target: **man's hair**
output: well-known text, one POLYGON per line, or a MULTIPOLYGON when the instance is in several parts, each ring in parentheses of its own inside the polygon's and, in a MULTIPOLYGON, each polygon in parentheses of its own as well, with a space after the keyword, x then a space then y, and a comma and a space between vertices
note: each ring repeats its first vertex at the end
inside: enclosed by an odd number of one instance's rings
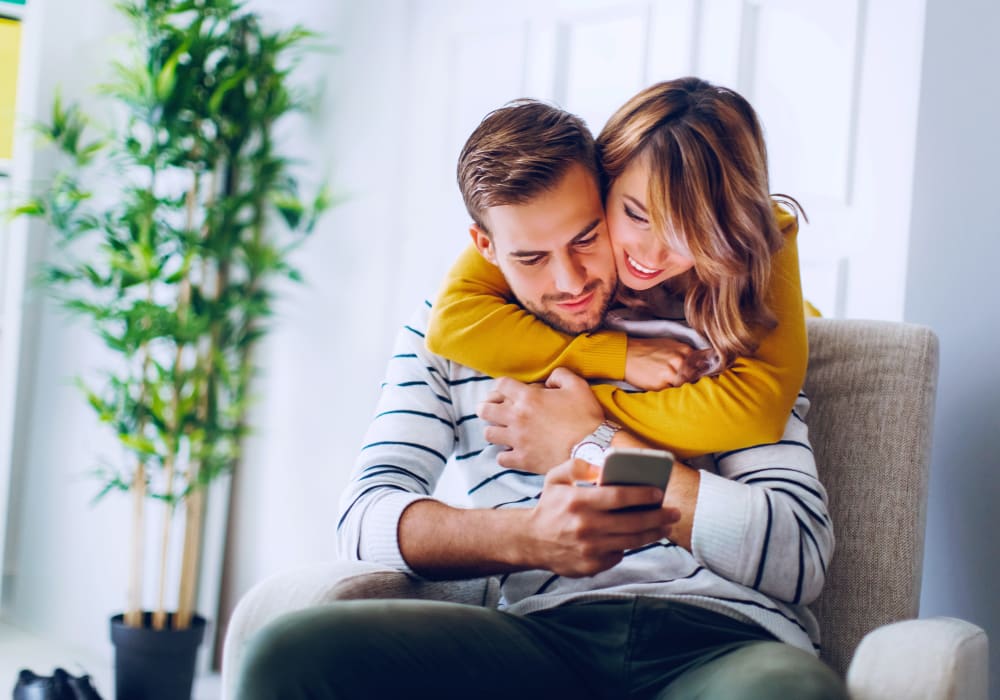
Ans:
POLYGON ((556 187, 571 165, 579 162, 599 181, 594 136, 580 118, 554 106, 533 99, 519 99, 488 114, 470 136, 458 157, 457 179, 465 205, 474 222, 488 234, 484 219, 485 210, 497 206, 527 203, 540 194, 556 187))

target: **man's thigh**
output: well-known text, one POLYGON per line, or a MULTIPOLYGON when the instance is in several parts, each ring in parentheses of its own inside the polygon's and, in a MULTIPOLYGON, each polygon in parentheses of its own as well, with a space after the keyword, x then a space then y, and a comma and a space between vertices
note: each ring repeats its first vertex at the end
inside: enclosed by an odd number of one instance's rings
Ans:
POLYGON ((732 650, 709 655, 704 663, 695 663, 656 696, 657 700, 679 700, 693 698, 704 700, 766 700, 776 698, 794 698, 798 700, 848 700, 845 684, 835 672, 814 656, 798 648, 779 642, 760 641, 734 645, 732 650))
POLYGON ((572 653, 530 619, 488 609, 429 601, 346 601, 293 613, 268 625, 249 642, 236 696, 242 700, 313 698, 366 698, 416 696, 442 698, 466 698, 591 697, 587 682, 572 666, 572 653))

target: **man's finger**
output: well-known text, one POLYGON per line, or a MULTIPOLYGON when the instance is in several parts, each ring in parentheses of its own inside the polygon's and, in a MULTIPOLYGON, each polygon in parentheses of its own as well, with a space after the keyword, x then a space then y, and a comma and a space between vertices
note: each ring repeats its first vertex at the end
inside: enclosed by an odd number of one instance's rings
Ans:
POLYGON ((484 437, 486 441, 492 444, 504 446, 509 446, 510 442, 510 438, 509 429, 504 426, 492 425, 484 428, 484 437))
POLYGON ((484 421, 497 425, 506 425, 504 414, 505 412, 501 405, 496 403, 488 403, 484 402, 479 404, 477 408, 477 415, 484 421))
POLYGON ((580 377, 570 370, 563 367, 558 367, 552 372, 546 380, 545 385, 548 388, 561 388, 575 381, 583 381, 580 377))
POLYGON ((489 392, 483 400, 483 402, 498 404, 503 403, 506 399, 505 394, 495 389, 489 392))
POLYGON ((595 509, 610 511, 645 506, 659 506, 662 502, 664 495, 663 491, 655 487, 645 486, 616 486, 604 485, 595 490, 593 494, 587 495, 595 509))
POLYGON ((551 469, 547 474, 546 483, 553 483, 574 484, 580 481, 595 482, 600 474, 600 468, 580 459, 571 459, 551 469))
POLYGON ((490 394, 497 393, 506 398, 515 398, 519 393, 524 391, 527 385, 509 377, 501 377, 496 380, 495 390, 490 394))

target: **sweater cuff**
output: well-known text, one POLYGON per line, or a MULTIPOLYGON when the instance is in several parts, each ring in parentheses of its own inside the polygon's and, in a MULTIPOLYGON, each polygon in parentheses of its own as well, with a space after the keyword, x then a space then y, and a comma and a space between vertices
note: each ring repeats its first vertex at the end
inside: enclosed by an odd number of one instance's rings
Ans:
POLYGON ((624 380, 627 349, 627 335, 620 331, 603 331, 596 334, 581 336, 584 340, 583 345, 583 352, 580 362, 582 375, 590 377, 600 377, 616 381, 624 380))
POLYGON ((702 469, 692 531, 692 552, 697 559, 717 573, 731 580, 738 580, 744 559, 748 556, 745 537, 750 511, 746 486, 702 469))
POLYGON ((363 533, 361 537, 360 558, 366 561, 389 567, 408 574, 416 575, 404 559, 399 546, 398 533, 399 521, 404 510, 412 504, 420 500, 431 500, 429 496, 418 494, 393 492, 387 494, 369 506, 368 511, 365 515, 363 533))

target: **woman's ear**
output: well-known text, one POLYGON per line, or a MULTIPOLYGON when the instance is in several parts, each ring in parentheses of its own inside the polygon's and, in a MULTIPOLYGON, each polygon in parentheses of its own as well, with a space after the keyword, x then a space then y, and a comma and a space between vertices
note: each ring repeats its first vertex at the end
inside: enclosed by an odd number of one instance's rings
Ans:
POLYGON ((469 232, 474 244, 484 259, 494 265, 497 265, 496 255, 491 236, 482 228, 477 224, 472 224, 469 229, 469 232))

